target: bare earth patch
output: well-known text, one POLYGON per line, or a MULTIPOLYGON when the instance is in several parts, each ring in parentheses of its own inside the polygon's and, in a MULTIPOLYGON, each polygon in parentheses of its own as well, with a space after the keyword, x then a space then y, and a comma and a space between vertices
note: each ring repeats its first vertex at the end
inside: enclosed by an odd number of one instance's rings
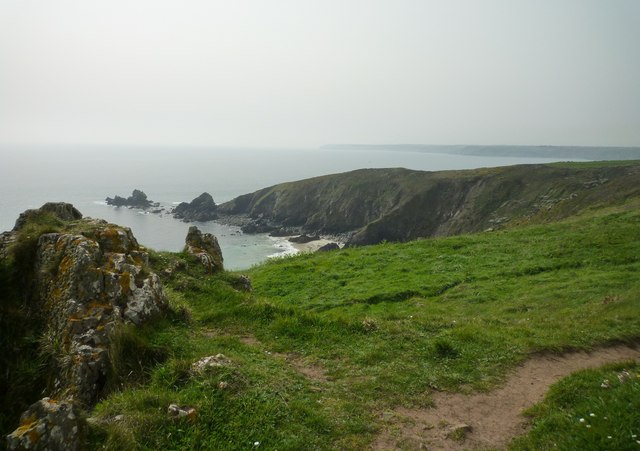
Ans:
POLYGON ((622 361, 640 359, 640 349, 624 345, 602 348, 589 353, 578 352, 561 355, 542 355, 531 358, 518 367, 502 387, 490 392, 467 395, 463 394, 433 393, 434 408, 415 409, 397 408, 391 416, 388 412, 382 417, 387 425, 372 447, 372 450, 403 449, 452 450, 480 450, 505 448, 511 439, 527 431, 527 423, 521 412, 541 401, 552 384, 576 371, 622 361))

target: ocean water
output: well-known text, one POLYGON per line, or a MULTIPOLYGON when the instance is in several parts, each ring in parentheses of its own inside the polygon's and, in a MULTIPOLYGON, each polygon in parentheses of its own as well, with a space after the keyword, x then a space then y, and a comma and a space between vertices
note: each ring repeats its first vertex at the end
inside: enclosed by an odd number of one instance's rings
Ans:
MULTIPOLYGON (((49 201, 63 201, 72 203, 86 216, 101 218, 119 225, 130 227, 140 243, 156 250, 178 251, 182 249, 189 225, 166 214, 153 214, 131 209, 107 206, 103 199, 117 195, 128 197, 134 189, 141 189, 154 201, 168 208, 182 201, 190 201, 205 191, 210 193, 217 203, 278 183, 363 168, 400 167, 421 170, 465 169, 558 161, 548 158, 484 157, 378 150, 280 149, 98 147, 94 146, 45 147, 0 146, 0 230, 10 230, 20 212, 30 208, 36 208, 49 201)), ((286 241, 264 235, 245 235, 236 227, 208 222, 196 224, 201 230, 215 234, 219 240, 227 268, 234 270, 245 269, 270 257, 296 253, 286 241)))

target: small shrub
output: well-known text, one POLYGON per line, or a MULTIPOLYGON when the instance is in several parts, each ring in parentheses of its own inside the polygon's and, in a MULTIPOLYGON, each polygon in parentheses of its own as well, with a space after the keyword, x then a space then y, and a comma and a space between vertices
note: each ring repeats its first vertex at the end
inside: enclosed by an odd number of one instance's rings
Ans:
POLYGON ((453 359, 459 357, 459 351, 446 339, 442 338, 438 338, 434 343, 434 350, 437 357, 442 358, 448 358, 453 359))

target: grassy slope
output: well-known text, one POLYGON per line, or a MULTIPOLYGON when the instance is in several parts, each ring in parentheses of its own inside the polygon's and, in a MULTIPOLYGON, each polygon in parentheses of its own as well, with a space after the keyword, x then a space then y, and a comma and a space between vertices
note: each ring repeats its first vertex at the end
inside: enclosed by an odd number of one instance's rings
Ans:
MULTIPOLYGON (((92 443, 143 449, 215 448, 248 449, 256 442, 266 449, 363 448, 372 439, 380 413, 398 404, 426 407, 432 389, 463 390, 486 389, 497 384, 509 369, 535 351, 584 349, 614 341, 634 341, 640 338, 640 279, 640 204, 632 202, 614 209, 594 211, 561 223, 402 244, 388 244, 277 260, 251 270, 255 291, 251 296, 233 290, 227 282, 233 275, 205 277, 192 262, 188 270, 164 281, 177 311, 191 310, 191 315, 175 314, 157 327, 148 328, 140 338, 151 348, 162 348, 170 356, 164 364, 149 370, 145 381, 121 382, 129 389, 114 393, 97 406, 97 416, 106 419, 124 413, 124 420, 92 428, 92 443), (222 352, 235 363, 205 376, 189 376, 189 363, 200 357, 222 352), (316 381, 302 376, 278 353, 295 353, 297 361, 325 368, 329 381, 316 381), (174 422, 165 417, 168 403, 194 405, 200 414, 195 422, 174 422), (230 384, 226 390, 217 388, 221 380, 230 384), (243 340, 246 335, 255 336, 259 342, 243 340)), ((160 270, 180 255, 156 254, 152 263, 160 270)))
POLYGON ((533 427, 530 433, 515 440, 512 446, 515 450, 566 449, 615 450, 638 450, 640 443, 640 366, 630 361, 597 369, 580 371, 553 385, 544 401, 528 411, 528 415, 532 418, 533 427))

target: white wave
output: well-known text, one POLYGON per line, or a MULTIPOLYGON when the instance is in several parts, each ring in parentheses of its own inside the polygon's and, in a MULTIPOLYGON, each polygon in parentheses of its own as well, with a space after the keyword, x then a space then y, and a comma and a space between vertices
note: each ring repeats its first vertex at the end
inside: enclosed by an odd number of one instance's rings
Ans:
POLYGON ((107 201, 93 201, 92 203, 97 205, 101 205, 105 206, 109 205, 105 202, 107 201))
POLYGON ((275 237, 268 237, 273 243, 273 247, 279 250, 276 253, 268 255, 267 258, 271 258, 289 256, 295 255, 299 253, 299 250, 294 247, 292 243, 289 242, 287 238, 275 237))

